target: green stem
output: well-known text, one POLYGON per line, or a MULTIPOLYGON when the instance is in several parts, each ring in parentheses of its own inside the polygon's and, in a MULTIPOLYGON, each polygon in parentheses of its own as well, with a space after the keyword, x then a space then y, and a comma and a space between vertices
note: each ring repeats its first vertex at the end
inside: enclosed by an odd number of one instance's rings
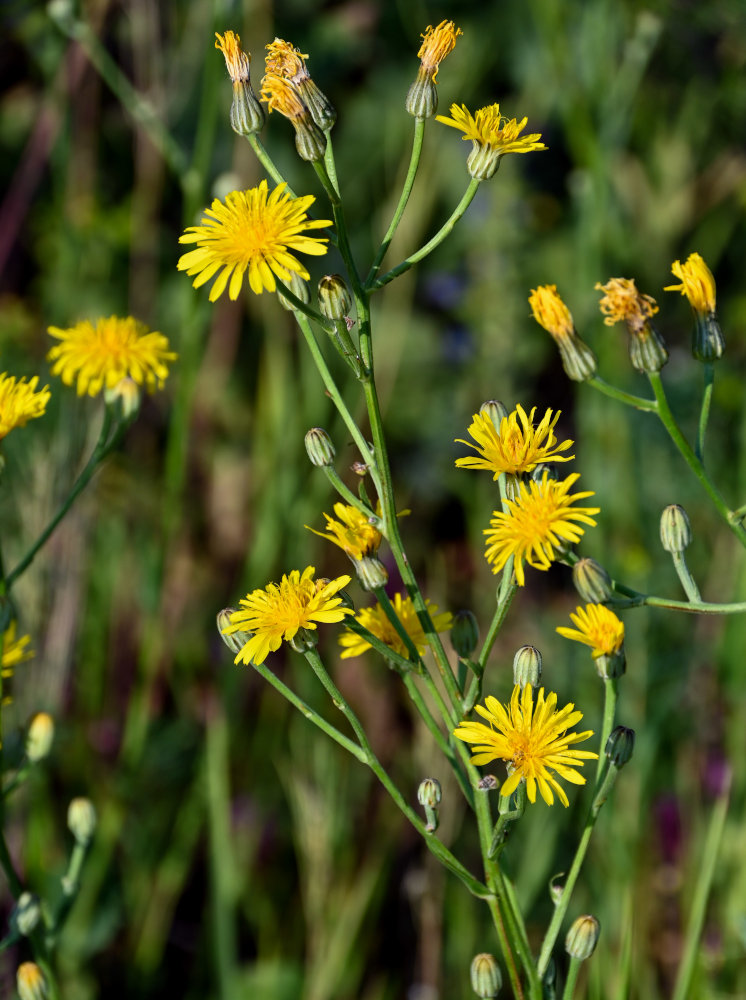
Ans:
POLYGON ((303 334, 326 389, 352 436, 357 446, 362 458, 370 473, 379 496, 381 492, 381 484, 375 458, 371 452, 368 443, 356 424, 343 399, 327 365, 312 329, 306 317, 296 312, 296 319, 303 334))
POLYGON ((417 171, 422 148, 426 119, 422 118, 415 118, 415 124, 412 150, 408 170, 398 204, 382 242, 376 255, 365 283, 366 287, 370 287, 372 283, 377 276, 386 253, 400 222, 409 199, 417 171))
POLYGON ((414 810, 409 806, 399 790, 378 760, 372 749, 361 723, 327 672, 316 650, 312 649, 305 652, 305 657, 330 696, 334 704, 343 714, 350 724, 365 755, 365 762, 379 780, 402 813, 422 836, 431 852, 452 872, 457 876, 471 893, 479 898, 487 898, 490 894, 489 889, 472 875, 454 855, 436 838, 426 830, 425 824, 414 810))
POLYGON ((746 602, 719 603, 711 603, 699 601, 681 601, 648 595, 638 595, 638 597, 627 600, 617 600, 609 602, 609 606, 614 608, 657 607, 690 613, 705 614, 729 614, 742 613, 746 611, 746 602))
POLYGON ((604 705, 601 732, 599 743, 598 758, 596 774, 596 782, 598 783, 607 761, 605 755, 606 744, 613 727, 618 693, 618 678, 606 678, 604 682, 604 705))
POLYGON ((278 185, 282 183, 286 184, 285 190, 292 198, 296 197, 295 193, 285 180, 285 179, 266 150, 263 144, 257 134, 252 133, 246 137, 255 155, 267 173, 278 185))
POLYGON ((413 664, 420 666, 422 662, 416 646, 400 619, 383 587, 378 587, 374 591, 376 597, 382 609, 409 653, 409 657, 413 664))
POLYGON ((701 602, 701 596, 698 588, 687 566, 683 552, 676 551, 671 553, 675 569, 689 601, 692 602, 701 602))
POLYGON ((8 848, 4 832, 4 809, 0 808, 0 841, 0 864, 6 877, 11 894, 16 901, 23 890, 22 884, 15 870, 8 848))
POLYGON ((279 279, 277 279, 278 293, 290 303, 295 314, 300 313, 316 322, 321 326, 325 328, 325 321, 321 314, 295 295, 291 288, 279 279))
POLYGON ((364 296, 364 292, 350 246, 341 198, 330 178, 324 164, 320 161, 314 161, 313 166, 329 198, 333 213, 339 249, 344 261, 356 298, 364 296))
POLYGON ((657 412, 658 406, 657 402, 653 399, 648 399, 627 393, 617 388, 606 382, 598 376, 594 376, 586 383, 609 397, 637 409, 650 412, 657 412))
POLYGON ((704 383, 703 395, 698 426, 697 441, 695 451, 696 456, 700 463, 704 464, 704 450, 706 430, 709 418, 712 397, 714 384, 714 365, 711 361, 703 363, 704 383))
POLYGON ((344 484, 336 470, 333 466, 322 466, 323 470, 330 483, 333 487, 348 504, 354 507, 363 514, 366 518, 371 516, 370 508, 344 484))
POLYGON ((693 995, 692 982, 705 916, 707 903, 713 879, 728 810, 731 778, 729 774, 719 795, 710 821, 696 885, 686 932, 684 953, 678 972, 672 1000, 685 1000, 693 995))
POLYGON ((476 179, 472 179, 461 200, 449 218, 440 229, 422 248, 411 255, 394 268, 375 280, 371 284, 366 286, 372 291, 382 287, 406 271, 433 251, 451 232, 464 213, 476 194, 480 181, 476 179))
POLYGON ((575 958, 571 958, 566 975, 565 985, 562 996, 562 1000, 573 1000, 574 995, 580 968, 582 964, 582 960, 575 958))
POLYGON ((746 547, 746 528, 735 520, 733 513, 728 507, 681 431, 670 409, 659 372, 647 373, 657 401, 659 417, 682 456, 710 498, 722 517, 742 544, 746 547))
POLYGON ((331 128, 325 132, 327 143, 324 156, 324 163, 327 175, 338 199, 340 196, 340 192, 337 174, 331 134, 331 128))
POLYGON ((507 614, 518 586, 513 580, 513 557, 511 556, 505 566, 500 585, 497 591, 497 606, 490 625, 477 661, 482 672, 484 671, 489 655, 507 614))
POLYGON ((26 554, 6 578, 7 591, 29 566, 66 514, 78 496, 88 484, 100 463, 117 447, 129 422, 123 421, 116 426, 111 438, 107 441, 112 424, 111 412, 107 405, 105 412, 99 438, 92 454, 60 508, 26 554))

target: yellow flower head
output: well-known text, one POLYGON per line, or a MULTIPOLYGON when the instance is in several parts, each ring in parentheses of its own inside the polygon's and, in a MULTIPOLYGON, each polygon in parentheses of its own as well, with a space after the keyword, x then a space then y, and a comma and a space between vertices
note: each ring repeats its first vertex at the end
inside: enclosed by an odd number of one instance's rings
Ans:
MULTIPOLYGON (((360 610, 355 616, 356 621, 395 652, 406 658, 408 654, 407 648, 381 606, 377 601, 376 604, 360 610)), ((403 598, 398 592, 393 599, 392 604, 401 623, 421 657, 428 647, 428 641, 421 625, 410 597, 403 598)), ((339 643, 342 648, 341 657, 348 658, 360 655, 372 646, 364 637, 346 629, 339 637, 339 643)), ((438 613, 438 607, 425 600, 437 633, 449 630, 453 627, 453 617, 450 612, 438 613)))
POLYGON ((553 336, 558 342, 570 337, 574 334, 574 323, 571 313, 557 292, 557 286, 553 284, 538 287, 532 291, 528 299, 535 321, 553 336))
POLYGON ((591 647, 593 659, 603 656, 611 656, 619 652, 623 646, 625 632, 623 622, 609 609, 603 605, 588 603, 585 608, 578 607, 575 613, 571 613, 570 618, 577 628, 557 627, 556 631, 564 637, 584 644, 591 647))
POLYGON ((16 666, 31 659, 34 655, 33 651, 29 648, 31 640, 30 636, 26 635, 16 639, 16 622, 12 621, 4 633, 2 639, 2 677, 7 678, 11 677, 16 666))
POLYGON ((38 375, 27 381, 23 377, 18 379, 3 372, 0 376, 0 440, 15 428, 25 426, 28 420, 40 417, 44 414, 50 395, 48 387, 37 391, 38 375))
POLYGON ((552 417, 552 409, 547 410, 538 427, 533 426, 535 406, 528 415, 520 404, 513 412, 501 420, 498 433, 488 413, 476 413, 468 430, 476 444, 457 438, 457 443, 463 443, 477 451, 480 457, 472 456, 456 459, 456 467, 491 470, 496 481, 502 473, 515 475, 519 473, 530 472, 540 463, 551 461, 570 461, 575 455, 561 455, 574 443, 569 439, 558 445, 553 430, 560 415, 559 410, 552 417))
POLYGON ((123 379, 129 377, 139 386, 145 385, 149 391, 162 387, 169 372, 167 363, 176 359, 177 355, 169 350, 169 342, 163 334, 148 329, 145 325, 131 317, 111 317, 98 319, 95 324, 85 320, 68 329, 49 327, 47 332, 61 342, 51 348, 46 359, 53 363, 51 373, 61 377, 64 384, 69 386, 77 381, 77 394, 95 396, 104 389, 112 389, 123 379))
POLYGON ((276 37, 272 43, 267 44, 268 53, 265 59, 265 73, 278 76, 296 82, 301 79, 309 76, 305 61, 309 55, 301 52, 291 44, 281 39, 276 37))
POLYGON ((421 68, 433 82, 436 82, 439 65, 455 47, 457 37, 463 34, 460 28, 456 28, 453 21, 443 20, 436 28, 429 25, 425 33, 421 36, 423 40, 417 55, 421 62, 421 68))
POLYGON ((519 494, 515 500, 506 500, 507 513, 494 510, 490 529, 485 529, 486 543, 486 557, 495 574, 503 568, 510 557, 514 556, 514 569, 519 586, 525 585, 524 562, 537 569, 547 570, 556 559, 563 542, 576 543, 584 533, 583 525, 596 525, 593 515, 599 513, 600 508, 579 508, 572 505, 577 501, 595 495, 591 490, 573 494, 569 491, 580 477, 576 472, 562 481, 551 480, 545 472, 540 482, 519 483, 519 494))
POLYGON ((583 717, 571 702, 558 712, 556 693, 550 693, 545 700, 543 687, 538 692, 535 705, 532 685, 526 685, 523 690, 516 684, 509 706, 503 706, 495 697, 487 696, 484 707, 478 704, 475 709, 490 725, 465 720, 453 731, 456 737, 473 745, 472 764, 483 765, 500 758, 508 764, 509 776, 500 789, 501 796, 510 796, 524 780, 529 801, 535 803, 537 786, 542 797, 549 806, 554 802, 554 791, 564 806, 569 806, 567 796, 557 777, 578 785, 584 784, 586 780, 573 769, 583 766, 585 760, 597 759, 597 753, 573 749, 574 745, 589 738, 594 732, 568 733, 583 717))
POLYGON ((521 153, 547 149, 546 145, 540 142, 541 134, 520 135, 528 120, 525 116, 519 123, 515 118, 508 119, 500 114, 499 103, 478 109, 473 116, 465 105, 452 104, 450 109, 451 119, 441 115, 436 116, 437 121, 460 130, 465 134, 461 137, 464 141, 471 140, 478 146, 496 154, 521 153))
POLYGON ((48 995, 48 986, 43 973, 39 966, 33 962, 27 961, 18 966, 16 975, 17 991, 20 1000, 44 1000, 48 995))
POLYGON ((229 30, 223 35, 216 32, 215 48, 222 52, 224 56, 228 72, 233 83, 243 82, 247 84, 250 80, 250 54, 243 51, 240 42, 240 36, 229 30))
POLYGON ((677 259, 672 265, 671 269, 674 276, 680 279, 680 284, 667 286, 663 289, 669 291, 679 291, 687 297, 694 310, 700 313, 711 314, 716 311, 716 287, 714 278, 709 268, 699 253, 695 253, 689 255, 684 265, 677 259))
POLYGON ((290 642, 300 629, 316 630, 317 623, 335 623, 343 620, 352 610, 342 605, 342 598, 335 595, 351 581, 347 574, 332 580, 314 580, 315 567, 307 567, 302 574, 296 569, 283 576, 279 584, 271 583, 264 589, 254 590, 240 600, 241 608, 230 615, 230 625, 222 631, 228 635, 240 632, 251 632, 251 636, 235 658, 235 662, 262 664, 269 652, 278 650, 283 640, 290 642))
POLYGON ((382 540, 382 534, 363 513, 353 506, 335 502, 333 510, 339 520, 334 519, 325 513, 327 533, 309 529, 314 533, 332 542, 339 547, 353 560, 360 560, 377 552, 382 540))
POLYGON ((643 330, 650 318, 660 310, 653 297, 639 292, 633 279, 612 278, 606 284, 596 283, 595 288, 605 293, 599 303, 600 310, 605 315, 604 323, 609 326, 623 320, 631 331, 638 332, 643 330))
POLYGON ((262 180, 259 186, 244 192, 234 192, 228 195, 224 203, 215 198, 199 226, 189 227, 180 239, 181 243, 196 243, 198 248, 181 255, 177 267, 191 276, 196 275, 193 287, 199 287, 219 272, 210 292, 210 301, 215 301, 228 286, 229 297, 234 300, 238 297, 246 270, 251 289, 256 293, 276 290, 275 274, 283 281, 289 281, 293 271, 306 280, 311 276, 291 251, 321 256, 327 252, 327 239, 307 236, 304 230, 326 227, 332 224, 329 220, 309 220, 306 211, 315 200, 314 195, 294 198, 285 192, 285 183, 280 184, 269 194, 266 180, 262 180))

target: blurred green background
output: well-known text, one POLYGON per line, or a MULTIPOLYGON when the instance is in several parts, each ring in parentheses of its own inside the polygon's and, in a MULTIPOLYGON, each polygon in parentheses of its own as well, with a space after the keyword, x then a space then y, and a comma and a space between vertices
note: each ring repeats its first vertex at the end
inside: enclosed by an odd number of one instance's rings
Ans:
MULTIPOLYGON (((53 756, 9 809, 8 839, 25 879, 37 892, 55 892, 66 862, 68 799, 87 794, 98 808, 101 823, 57 957, 64 998, 250 998, 322 1000, 469 997, 468 966, 475 951, 497 951, 487 912, 445 875, 362 768, 329 745, 250 670, 234 667, 214 628, 214 614, 253 588, 310 563, 326 576, 347 572, 344 558, 309 532, 336 499, 304 454, 303 433, 322 424, 334 437, 343 473, 356 456, 286 313, 270 294, 214 304, 175 269, 179 235, 214 195, 257 183, 262 175, 249 147, 229 129, 230 84, 213 34, 231 27, 254 54, 254 85, 261 78, 263 46, 278 34, 309 54, 309 69, 340 111, 332 138, 356 255, 367 266, 393 211, 409 157, 412 122, 403 109, 422 30, 448 17, 465 32, 439 73, 440 110, 493 103, 544 135, 549 151, 507 158, 453 234, 429 259, 378 295, 374 319, 377 373, 390 439, 407 549, 430 597, 442 608, 472 607, 486 628, 495 589, 480 540, 496 496, 490 478, 453 468, 469 420, 484 399, 563 409, 558 436, 576 439, 577 468, 604 512, 580 548, 637 590, 683 596, 658 536, 658 513, 671 501, 687 507, 695 534, 688 558, 707 600, 746 598, 745 561, 657 424, 565 379, 551 339, 530 319, 526 296, 537 284, 556 283, 609 380, 635 393, 647 388, 628 365, 624 332, 603 326, 593 285, 612 276, 632 277, 662 305, 658 324, 672 355, 663 377, 685 430, 694 430, 703 375, 689 354, 691 313, 682 296, 663 293, 672 260, 700 251, 715 274, 728 353, 718 366, 707 462, 732 507, 746 501, 743 398, 746 230, 746 25, 740 0, 634 2, 565 0, 439 3, 319 2, 31 2, 8 0, 2 5, 0 141, 0 352, 3 370, 46 378, 47 327, 112 313, 131 314, 167 335, 180 356, 164 392, 147 399, 120 455, 108 463, 15 590, 37 657, 17 673, 4 723, 11 760, 30 713, 48 709, 59 724, 53 756)), ((638 731, 637 752, 603 814, 571 914, 596 913, 603 936, 587 973, 590 998, 670 996, 718 773, 727 759, 735 766, 733 798, 697 967, 697 998, 746 997, 746 844, 743 837, 744 621, 637 611, 627 613, 628 674, 621 686, 619 721, 638 731)), ((57 507, 96 438, 102 405, 55 384, 48 417, 7 438, 0 509, 3 546, 11 566, 57 507)), ((339 663, 331 628, 324 641, 332 672, 371 733, 374 747, 413 801, 422 776, 444 782, 441 835, 471 866, 479 865, 476 840, 430 738, 415 722, 396 677, 375 657, 339 663)), ((525 642, 543 650, 546 683, 583 710, 591 729, 600 724, 601 688, 588 655, 554 634, 577 603, 566 567, 530 574, 492 656, 485 687, 500 698, 510 692, 512 652, 525 642)), ((579 794, 569 809, 532 807, 504 856, 538 942, 552 910, 546 882, 568 866, 585 807, 579 794)), ((421 245, 447 217, 466 187, 465 146, 455 131, 430 122, 416 188, 387 260, 390 266, 421 245)), ((262 138, 298 193, 323 194, 315 176, 295 155, 288 123, 273 114, 262 138)), ((332 712, 299 656, 279 651, 269 665, 321 711, 332 712)), ((0 955, 0 991, 9 996, 22 949, 0 955)), ((342 266, 333 251, 311 268, 315 279, 342 266)), ((347 382, 348 400, 363 415, 356 387, 347 382)))

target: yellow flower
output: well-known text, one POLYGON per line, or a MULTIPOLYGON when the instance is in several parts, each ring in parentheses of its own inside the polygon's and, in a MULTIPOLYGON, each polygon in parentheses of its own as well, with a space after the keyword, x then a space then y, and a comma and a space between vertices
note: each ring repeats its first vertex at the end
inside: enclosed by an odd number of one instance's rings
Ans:
POLYGON ((454 731, 454 736, 475 746, 471 762, 480 766, 499 758, 507 762, 510 775, 499 790, 502 797, 514 793, 521 781, 525 781, 529 802, 535 803, 537 785, 543 799, 550 806, 554 801, 554 791, 564 806, 568 806, 568 799, 556 776, 581 786, 586 780, 573 769, 583 766, 585 760, 597 759, 597 753, 573 749, 573 745, 589 738, 594 732, 568 733, 568 729, 578 723, 584 716, 570 703, 560 710, 556 710, 557 696, 553 691, 545 699, 543 687, 538 692, 535 706, 531 684, 522 689, 515 685, 509 706, 503 706, 495 697, 487 696, 484 707, 477 704, 476 711, 489 722, 488 726, 478 722, 464 721, 454 731))
POLYGON ((714 278, 709 268, 699 253, 694 253, 689 255, 684 265, 677 259, 672 265, 671 269, 674 276, 680 279, 681 284, 666 286, 663 290, 678 291, 687 297, 694 310, 700 313, 711 314, 716 311, 716 287, 714 278))
POLYGON ((600 311, 605 314, 604 323, 610 326, 620 321, 624 321, 632 331, 642 331, 649 319, 660 310, 653 297, 639 292, 633 279, 612 278, 606 284, 596 283, 595 288, 605 293, 599 303, 600 311))
POLYGON ((564 456, 559 454, 572 446, 573 442, 569 439, 558 445, 553 430, 561 414, 558 410, 552 417, 552 410, 548 408, 538 427, 533 426, 535 406, 528 416, 520 403, 513 412, 501 420, 498 433, 488 413, 482 412, 475 414, 468 431, 477 444, 460 439, 455 440, 474 449, 481 457, 472 456, 456 459, 456 467, 492 470, 494 480, 498 479, 501 473, 514 474, 532 471, 539 463, 551 461, 568 461, 574 459, 574 455, 564 456))
POLYGON ((192 285, 199 287, 220 271, 210 291, 210 301, 214 301, 223 293, 230 277, 228 291, 231 299, 237 299, 246 270, 251 290, 260 295, 265 289, 273 293, 276 289, 275 275, 288 282, 293 271, 306 280, 311 276, 290 250, 315 255, 325 255, 327 239, 307 236, 304 230, 331 226, 330 220, 308 220, 306 211, 315 200, 314 196, 293 198, 285 192, 285 183, 280 184, 269 194, 266 180, 262 180, 258 187, 228 195, 225 202, 215 199, 199 226, 189 227, 180 239, 181 243, 197 243, 197 248, 182 255, 177 266, 190 276, 197 275, 192 285))
POLYGON ((216 41, 215 46, 224 56, 228 72, 233 83, 243 82, 250 82, 250 54, 243 51, 240 42, 240 36, 229 29, 223 36, 215 32, 216 41))
POLYGON ((0 439, 4 438, 14 428, 25 426, 28 420, 40 417, 44 414, 50 395, 48 387, 37 391, 38 375, 27 381, 24 377, 18 378, 3 372, 0 376, 0 439))
POLYGON ((531 151, 547 149, 546 145, 540 142, 541 134, 520 135, 528 120, 525 116, 519 123, 515 118, 508 119, 500 114, 499 104, 495 104, 478 109, 473 116, 465 105, 452 104, 450 109, 451 119, 441 115, 436 116, 437 121, 460 130, 465 134, 461 137, 464 141, 471 140, 477 145, 500 155, 511 153, 525 153, 531 151))
POLYGON ((456 28, 453 21, 444 20, 436 27, 428 26, 425 33, 421 36, 423 40, 417 55, 421 62, 421 68, 433 82, 436 82, 439 65, 455 47, 457 37, 463 34, 460 28, 456 28))
MULTIPOLYGON (((405 658, 408 656, 408 650, 380 604, 376 604, 360 610, 355 616, 355 620, 394 651, 405 658)), ((416 648, 421 657, 429 645, 410 596, 403 598, 398 592, 394 597, 392 603, 400 622, 416 648)), ((371 648, 371 644, 363 637, 347 630, 339 636, 339 643, 343 650, 340 655, 343 659, 359 655, 371 648)), ((438 607, 425 600, 436 631, 440 633, 453 627, 453 617, 450 612, 438 613, 438 607)))
POLYGON ((623 622, 612 611, 601 604, 588 603, 585 608, 578 607, 575 613, 571 613, 570 618, 577 628, 557 627, 556 631, 564 637, 584 644, 591 647, 593 659, 603 656, 611 656, 620 651, 624 642, 625 631, 623 622))
POLYGON ((531 291, 529 298, 529 304, 536 322, 552 335, 555 340, 559 341, 572 337, 575 332, 573 319, 569 310, 557 292, 557 285, 549 285, 539 286, 531 291))
POLYGON ((16 622, 12 621, 4 633, 2 639, 2 677, 7 678, 11 677, 16 666, 23 662, 30 660, 34 655, 32 650, 28 648, 31 641, 30 635, 26 635, 16 639, 16 622))
POLYGON ((222 631, 228 635, 240 632, 253 633, 235 658, 234 662, 261 664, 269 653, 278 649, 283 641, 291 641, 300 629, 316 630, 317 623, 332 623, 342 621, 346 615, 354 613, 349 608, 342 606, 342 598, 335 595, 351 581, 347 574, 332 580, 314 580, 315 567, 307 567, 302 574, 296 569, 283 576, 280 584, 271 583, 264 589, 256 589, 240 600, 241 609, 230 614, 230 625, 222 631))
POLYGON ((47 982, 40 967, 33 962, 29 961, 23 963, 18 967, 16 975, 16 983, 19 1000, 44 1000, 49 995, 47 982))
POLYGON ((594 495, 592 490, 571 494, 570 489, 580 477, 576 472, 562 481, 551 480, 545 472, 540 482, 519 483, 519 496, 514 500, 506 500, 507 513, 495 511, 490 522, 491 528, 484 531, 487 543, 486 556, 495 574, 504 567, 510 557, 514 556, 514 569, 519 586, 525 585, 524 562, 537 569, 546 570, 556 558, 563 542, 576 543, 585 532, 581 524, 596 526, 592 515, 599 513, 600 508, 578 508, 573 506, 574 502, 594 495))
POLYGON ((48 327, 48 333, 62 343, 51 348, 46 359, 54 363, 51 370, 53 375, 60 375, 64 384, 71 385, 77 381, 77 395, 96 395, 103 389, 112 389, 123 379, 129 377, 138 385, 146 385, 149 391, 162 387, 169 372, 167 363, 176 359, 177 355, 170 351, 167 338, 159 332, 151 331, 143 324, 131 317, 111 317, 98 319, 95 325, 86 319, 67 329, 48 327))
POLYGON ((353 560, 360 560, 377 552, 382 540, 382 534, 363 513, 353 506, 335 502, 333 510, 339 520, 334 519, 325 513, 327 533, 308 528, 314 533, 332 542, 339 547, 353 560))
POLYGON ((265 73, 276 75, 296 82, 301 78, 309 77, 305 61, 308 57, 308 53, 302 53, 290 43, 276 37, 272 43, 267 44, 266 48, 268 53, 265 59, 265 73))
POLYGON ((294 122, 311 117, 309 111, 293 82, 283 76, 269 72, 262 78, 260 98, 267 103, 268 111, 276 110, 294 122))

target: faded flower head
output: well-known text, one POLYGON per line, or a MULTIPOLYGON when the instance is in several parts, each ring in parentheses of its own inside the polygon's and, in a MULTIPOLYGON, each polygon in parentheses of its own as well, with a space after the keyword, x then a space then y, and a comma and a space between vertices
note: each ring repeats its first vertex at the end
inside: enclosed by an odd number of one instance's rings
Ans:
POLYGON ((417 55, 421 62, 421 69, 433 82, 437 82, 437 75, 440 64, 455 47, 457 37, 463 34, 460 28, 456 28, 454 22, 449 20, 443 20, 435 27, 429 25, 425 33, 421 36, 423 40, 417 55))
POLYGON ((611 326, 623 320, 631 331, 638 332, 645 327, 649 319, 660 310, 653 297, 639 292, 633 279, 619 278, 611 278, 606 284, 596 283, 595 289, 605 293, 599 303, 599 307, 604 316, 604 324, 611 326))
POLYGON ((229 29, 222 35, 216 32, 215 48, 223 54, 229 75, 233 83, 244 82, 248 83, 250 79, 250 54, 245 52, 241 46, 240 36, 229 29))

